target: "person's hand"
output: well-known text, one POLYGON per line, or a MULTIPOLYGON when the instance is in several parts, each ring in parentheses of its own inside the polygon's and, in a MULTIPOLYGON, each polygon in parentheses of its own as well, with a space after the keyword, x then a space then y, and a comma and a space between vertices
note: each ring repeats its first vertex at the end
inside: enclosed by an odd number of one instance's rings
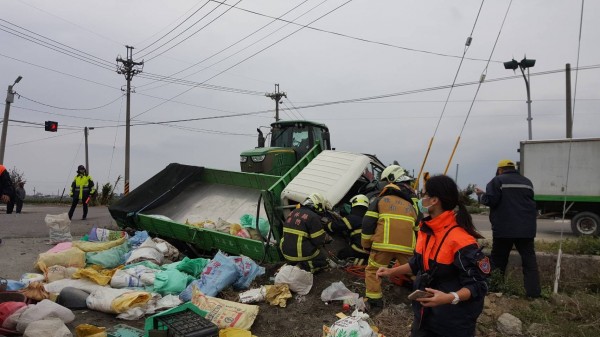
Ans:
POLYGON ((3 195, 0 197, 0 201, 3 203, 8 203, 10 201, 10 197, 7 195, 3 195))
POLYGON ((393 271, 391 268, 381 267, 376 271, 376 278, 379 279, 383 277, 388 277, 392 275, 393 271))
POLYGON ((425 291, 435 294, 433 297, 416 299, 416 301, 420 302, 422 306, 427 307, 435 307, 440 305, 449 304, 454 300, 454 295, 440 291, 435 289, 429 288, 425 288, 425 291))
POLYGON ((484 191, 479 188, 476 187, 475 189, 475 193, 478 195, 482 195, 480 194, 486 193, 484 191))

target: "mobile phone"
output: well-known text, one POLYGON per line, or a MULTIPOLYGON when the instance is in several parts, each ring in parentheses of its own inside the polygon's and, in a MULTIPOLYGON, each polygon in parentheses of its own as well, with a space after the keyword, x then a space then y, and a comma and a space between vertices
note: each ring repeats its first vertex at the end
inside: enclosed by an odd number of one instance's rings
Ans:
POLYGON ((433 297, 434 295, 433 293, 421 290, 417 290, 415 291, 409 295, 408 294, 408 299, 411 300, 415 300, 419 298, 429 297, 433 297))

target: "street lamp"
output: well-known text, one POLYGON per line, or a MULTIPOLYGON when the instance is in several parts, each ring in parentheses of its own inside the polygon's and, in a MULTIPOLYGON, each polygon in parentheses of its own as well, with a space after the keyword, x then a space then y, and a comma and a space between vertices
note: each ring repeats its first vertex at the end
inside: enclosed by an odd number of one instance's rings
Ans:
POLYGON ((14 85, 20 82, 23 76, 18 76, 12 85, 8 85, 7 96, 5 102, 5 110, 2 128, 2 133, 0 143, 0 164, 3 164, 4 160, 4 156, 6 143, 7 132, 8 122, 9 118, 10 104, 14 102, 14 96, 15 92, 13 90, 14 85))
POLYGON ((525 57, 519 62, 513 59, 510 61, 504 63, 505 69, 510 69, 514 71, 518 68, 521 70, 523 77, 525 81, 527 93, 528 115, 528 139, 531 140, 532 138, 532 127, 531 120, 532 122, 531 111, 531 100, 530 95, 529 72, 529 68, 534 67, 536 60, 532 59, 528 59, 525 57), (527 76, 525 76, 524 68, 527 68, 527 76))

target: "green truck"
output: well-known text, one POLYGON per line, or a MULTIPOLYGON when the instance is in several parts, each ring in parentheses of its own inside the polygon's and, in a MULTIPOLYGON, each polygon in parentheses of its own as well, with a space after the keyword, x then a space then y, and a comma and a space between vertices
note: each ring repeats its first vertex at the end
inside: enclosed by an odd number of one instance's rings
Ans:
POLYGON ((337 151, 325 150, 318 143, 282 176, 245 172, 235 172, 178 164, 171 164, 108 208, 119 227, 147 231, 152 235, 165 239, 189 256, 212 255, 216 249, 235 255, 244 255, 259 261, 274 262, 283 260, 278 248, 284 222, 289 212, 310 193, 317 192, 323 193, 333 205, 341 205, 353 195, 364 192, 373 183, 369 177, 379 176, 384 167, 380 162, 366 155, 337 151), (219 223, 232 224, 241 223, 241 218, 250 215, 254 219, 267 218, 269 226, 267 233, 260 234, 259 221, 253 223, 255 238, 240 237, 211 227, 213 223, 219 228, 219 223))

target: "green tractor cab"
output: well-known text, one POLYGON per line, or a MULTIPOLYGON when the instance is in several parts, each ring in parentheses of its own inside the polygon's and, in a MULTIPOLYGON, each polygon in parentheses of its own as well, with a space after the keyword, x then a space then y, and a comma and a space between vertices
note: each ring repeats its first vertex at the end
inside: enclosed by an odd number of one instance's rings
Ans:
POLYGON ((255 149, 242 152, 240 156, 241 172, 261 173, 279 176, 283 175, 301 159, 315 144, 320 143, 323 150, 331 150, 329 128, 324 124, 309 121, 297 120, 290 121, 279 121, 271 124, 270 139, 270 147, 265 147, 265 138, 259 128, 258 145, 255 149))

